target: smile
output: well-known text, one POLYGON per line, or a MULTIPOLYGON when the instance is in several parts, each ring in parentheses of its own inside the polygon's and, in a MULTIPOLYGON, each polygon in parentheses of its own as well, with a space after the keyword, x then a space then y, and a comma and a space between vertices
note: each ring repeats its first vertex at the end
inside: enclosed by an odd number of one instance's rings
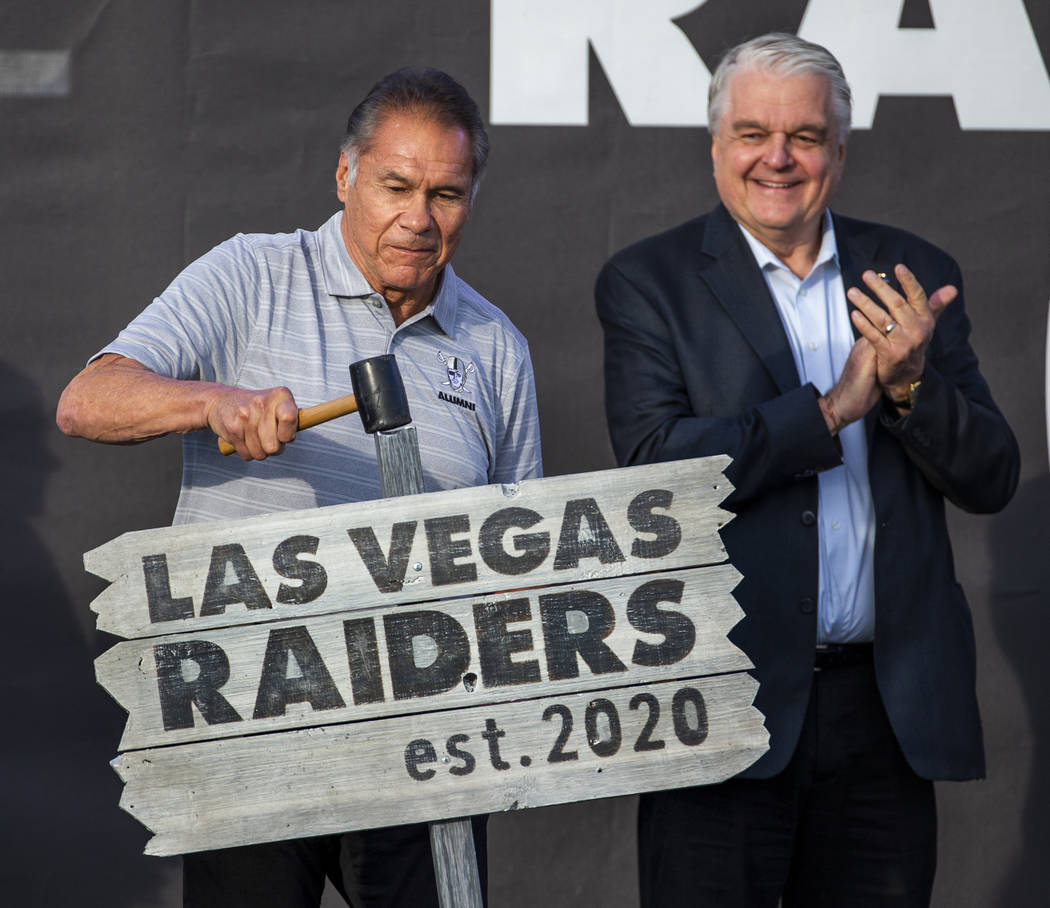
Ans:
POLYGON ((792 188, 801 184, 799 181, 783 182, 778 182, 763 180, 755 180, 756 183, 764 188, 779 190, 792 188))

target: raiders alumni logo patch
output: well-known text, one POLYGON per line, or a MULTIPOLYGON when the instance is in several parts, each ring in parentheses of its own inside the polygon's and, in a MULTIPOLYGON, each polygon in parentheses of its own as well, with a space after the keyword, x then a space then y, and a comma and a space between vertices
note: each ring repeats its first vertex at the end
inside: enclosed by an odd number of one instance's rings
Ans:
MULTIPOLYGON (((442 351, 438 351, 437 356, 445 368, 447 379, 441 383, 456 393, 473 394, 472 389, 468 385, 468 376, 476 373, 476 368, 473 362, 464 362, 461 358, 454 356, 446 356, 442 351)), ((476 409, 476 403, 439 390, 438 395, 440 399, 472 411, 476 409)))

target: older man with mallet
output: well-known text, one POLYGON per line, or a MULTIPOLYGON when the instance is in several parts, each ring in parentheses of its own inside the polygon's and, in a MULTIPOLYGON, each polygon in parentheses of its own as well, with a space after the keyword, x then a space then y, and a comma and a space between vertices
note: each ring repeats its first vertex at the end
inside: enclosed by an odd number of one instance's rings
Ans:
MULTIPOLYGON (((380 81, 351 114, 335 177, 343 208, 317 230, 280 235, 237 235, 194 262, 69 384, 59 404, 58 423, 65 433, 108 443, 135 443, 175 432, 183 435, 184 479, 175 523, 223 519, 377 498, 389 492, 371 439, 356 420, 334 418, 297 437, 302 415, 317 405, 346 395, 346 364, 396 355, 420 451, 419 477, 427 491, 524 480, 541 474, 539 433, 529 347, 507 318, 456 276, 449 263, 467 221, 486 162, 489 145, 477 106, 462 87, 442 72, 404 69, 380 81), (241 458, 223 457, 215 437, 227 440, 241 458)), ((423 906, 439 904, 426 828, 419 825, 186 855, 184 859, 184 903, 189 906, 317 906, 327 877, 353 906, 423 906)), ((483 836, 478 852, 484 876, 483 836)))

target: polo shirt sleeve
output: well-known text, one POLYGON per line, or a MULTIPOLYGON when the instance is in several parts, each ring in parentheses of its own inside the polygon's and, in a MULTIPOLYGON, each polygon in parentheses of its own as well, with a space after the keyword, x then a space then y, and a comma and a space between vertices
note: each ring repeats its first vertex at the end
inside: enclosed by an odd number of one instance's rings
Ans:
POLYGON ((527 345, 523 340, 520 358, 515 360, 505 359, 502 387, 499 399, 502 425, 495 445, 491 483, 513 483, 521 480, 543 477, 538 414, 533 369, 527 345))
POLYGON ((260 269, 248 237, 240 234, 219 245, 191 264, 175 278, 171 285, 122 331, 115 340, 98 354, 112 352, 134 359, 158 374, 181 380, 199 380, 236 384, 238 367, 248 343, 261 295, 260 269))

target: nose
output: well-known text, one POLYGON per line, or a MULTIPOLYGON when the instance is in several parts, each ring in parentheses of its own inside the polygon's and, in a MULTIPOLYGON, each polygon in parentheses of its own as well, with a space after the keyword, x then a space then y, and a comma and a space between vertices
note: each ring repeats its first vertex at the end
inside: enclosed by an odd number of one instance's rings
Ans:
POLYGON ((427 233, 433 223, 430 201, 424 192, 415 192, 410 194, 399 220, 402 226, 417 234, 427 233))
POLYGON ((764 162, 769 166, 776 169, 783 169, 791 165, 793 160, 790 151, 790 147, 787 135, 783 133, 772 133, 767 140, 763 156, 764 162))

